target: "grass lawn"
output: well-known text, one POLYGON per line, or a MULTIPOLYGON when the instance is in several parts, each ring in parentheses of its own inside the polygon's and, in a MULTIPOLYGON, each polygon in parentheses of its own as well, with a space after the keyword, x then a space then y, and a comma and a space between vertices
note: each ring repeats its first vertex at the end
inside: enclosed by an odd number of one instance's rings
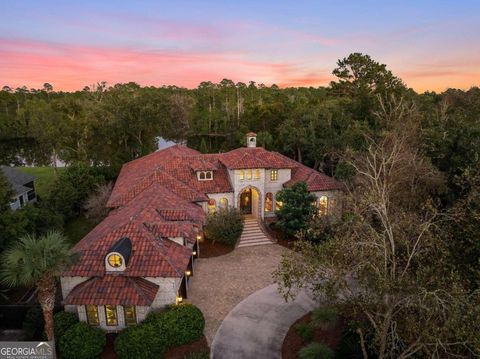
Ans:
MULTIPOLYGON (((41 197, 45 197, 48 192, 49 187, 53 181, 54 177, 54 167, 15 167, 20 171, 36 176, 35 187, 36 185, 36 193, 41 197)), ((58 171, 61 171, 65 168, 57 168, 58 171)))
POLYGON ((73 219, 67 222, 64 227, 64 233, 67 237, 73 246, 75 244, 81 239, 96 226, 97 222, 88 219, 83 216, 78 217, 73 219))

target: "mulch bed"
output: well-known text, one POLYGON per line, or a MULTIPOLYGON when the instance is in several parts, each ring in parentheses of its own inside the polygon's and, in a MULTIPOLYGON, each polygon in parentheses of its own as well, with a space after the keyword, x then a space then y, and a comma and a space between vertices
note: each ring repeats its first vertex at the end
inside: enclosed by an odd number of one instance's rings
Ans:
POLYGON ((282 231, 275 227, 275 221, 274 221, 270 219, 268 221, 266 218, 264 228, 265 228, 271 238, 274 238, 278 244, 285 247, 289 249, 293 249, 293 245, 296 240, 296 238, 286 238, 285 234, 282 231))
POLYGON ((173 348, 166 352, 164 358, 167 359, 183 359, 187 355, 193 353, 197 353, 204 352, 209 353, 210 351, 207 340, 204 335, 202 338, 194 342, 173 348))
POLYGON ((114 333, 110 333, 106 335, 106 337, 107 341, 101 356, 102 359, 119 359, 114 350, 114 341, 118 334, 114 333))
POLYGON ((219 242, 214 243, 211 241, 207 239, 203 240, 205 241, 200 242, 200 258, 205 258, 216 257, 224 255, 233 251, 234 247, 229 246, 222 243, 217 243, 219 242))
MULTIPOLYGON (((296 321, 290 328, 284 340, 282 348, 282 359, 298 359, 298 351, 309 343, 305 341, 298 335, 295 330, 295 326, 300 323, 309 323, 311 319, 311 314, 310 312, 296 321)), ((314 334, 312 341, 324 343, 332 349, 335 350, 339 343, 342 337, 342 333, 345 325, 343 321, 339 319, 336 324, 327 330, 316 328, 314 334)))
MULTIPOLYGON (((210 351, 206 338, 203 336, 202 338, 194 342, 173 348, 166 352, 164 356, 165 359, 183 359, 187 355, 193 353, 201 352, 205 352, 209 353, 210 351)), ((119 358, 114 351, 114 346, 113 344, 117 334, 107 334, 107 341, 106 345, 102 354, 102 359, 119 359, 119 358)))

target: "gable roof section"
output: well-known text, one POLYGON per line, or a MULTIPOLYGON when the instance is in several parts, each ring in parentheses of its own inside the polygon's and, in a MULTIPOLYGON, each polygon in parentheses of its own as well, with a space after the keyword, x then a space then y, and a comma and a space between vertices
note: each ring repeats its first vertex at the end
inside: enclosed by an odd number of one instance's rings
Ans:
POLYGON ((298 163, 286 160, 285 157, 276 152, 268 151, 261 147, 251 147, 253 148, 243 147, 228 152, 221 155, 220 160, 228 169, 262 168, 273 169, 280 169, 293 168, 298 166, 298 163))
POLYGON ((142 278, 134 278, 116 275, 112 274, 101 277, 92 278, 76 286, 64 300, 64 304, 69 305, 128 305, 149 306, 154 300, 160 286, 142 278))

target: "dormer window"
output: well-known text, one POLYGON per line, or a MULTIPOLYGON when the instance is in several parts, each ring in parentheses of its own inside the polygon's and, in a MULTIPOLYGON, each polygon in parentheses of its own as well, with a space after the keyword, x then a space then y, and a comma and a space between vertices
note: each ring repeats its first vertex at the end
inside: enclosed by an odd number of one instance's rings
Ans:
POLYGON ((197 171, 197 179, 200 181, 213 180, 213 171, 197 171))
POLYGON ((116 242, 108 251, 105 257, 105 265, 106 271, 113 272, 123 271, 127 268, 130 258, 132 254, 132 244, 129 238, 123 237, 116 242))

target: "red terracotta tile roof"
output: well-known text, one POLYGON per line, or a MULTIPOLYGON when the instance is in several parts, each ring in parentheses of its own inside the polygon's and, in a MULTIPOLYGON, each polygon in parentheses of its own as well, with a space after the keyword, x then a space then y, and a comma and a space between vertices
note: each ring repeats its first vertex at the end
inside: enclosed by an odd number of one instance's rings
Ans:
POLYGON ((102 277, 96 277, 83 282, 75 287, 64 300, 64 304, 69 305, 127 305, 150 306, 158 292, 159 286, 145 279, 136 277, 130 277, 114 274, 110 274, 102 277))
POLYGON ((298 162, 286 160, 285 157, 275 152, 268 151, 261 147, 251 147, 253 148, 243 147, 228 152, 221 155, 220 161, 229 169, 261 168, 274 169, 280 169, 293 168, 298 166, 298 162))

